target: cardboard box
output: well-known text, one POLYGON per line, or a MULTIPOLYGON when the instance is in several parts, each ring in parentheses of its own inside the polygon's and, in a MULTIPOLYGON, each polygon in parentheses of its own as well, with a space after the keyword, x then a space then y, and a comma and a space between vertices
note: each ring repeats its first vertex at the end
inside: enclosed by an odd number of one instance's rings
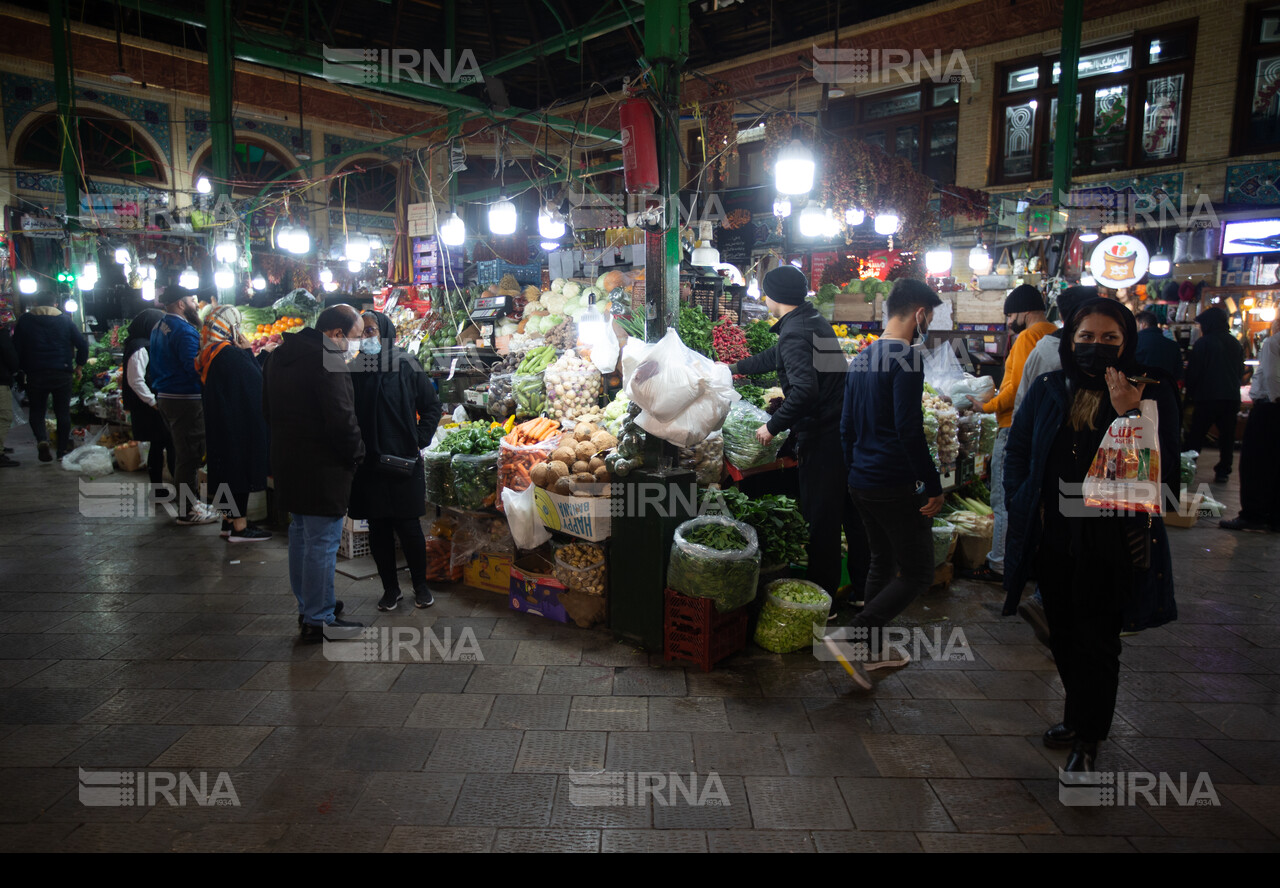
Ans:
POLYGON ((959 569, 977 569, 986 564, 986 559, 992 545, 992 536, 981 537, 967 536, 961 535, 959 539, 954 553, 952 557, 954 566, 959 569))
POLYGON ((487 553, 482 552, 474 554, 470 562, 463 569, 463 581, 465 585, 505 595, 511 588, 512 555, 504 553, 487 553))
POLYGON ((1183 491, 1177 513, 1169 513, 1164 516, 1165 526, 1188 528, 1194 526, 1200 516, 1203 497, 1200 493, 1193 494, 1183 491))
POLYGON ((369 529, 368 521, 365 519, 353 519, 349 517, 344 517, 344 529, 353 533, 368 533, 369 529))
POLYGON ((514 562, 511 568, 508 590, 509 607, 513 610, 532 614, 563 623, 569 619, 564 606, 558 597, 567 590, 554 576, 552 563, 542 556, 530 555, 514 562))
POLYGON ((545 526, 554 531, 558 531, 590 541, 597 542, 608 539, 611 529, 611 497, 606 496, 588 497, 563 496, 537 487, 535 491, 535 508, 545 526))

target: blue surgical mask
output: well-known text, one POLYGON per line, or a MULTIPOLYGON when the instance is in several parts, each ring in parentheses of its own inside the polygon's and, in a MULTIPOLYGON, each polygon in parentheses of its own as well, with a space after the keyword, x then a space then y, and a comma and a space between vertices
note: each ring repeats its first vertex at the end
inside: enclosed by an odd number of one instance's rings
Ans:
POLYGON ((361 340, 360 346, 360 350, 363 354, 373 356, 380 355, 382 348, 381 340, 378 338, 367 338, 361 340))

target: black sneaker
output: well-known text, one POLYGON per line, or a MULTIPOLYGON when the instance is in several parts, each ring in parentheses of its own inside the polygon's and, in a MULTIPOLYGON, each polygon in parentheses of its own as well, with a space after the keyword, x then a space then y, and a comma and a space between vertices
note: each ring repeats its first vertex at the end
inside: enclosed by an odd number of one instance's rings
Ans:
POLYGON ((432 592, 428 586, 422 586, 415 589, 415 607, 421 609, 428 608, 434 604, 434 600, 432 592))
POLYGON ((1242 517, 1238 517, 1234 519, 1224 519, 1219 522, 1219 527, 1223 529, 1256 533, 1266 533, 1269 528, 1266 523, 1250 521, 1242 517))
POLYGON ((222 521, 220 531, 220 538, 228 539, 233 529, 233 523, 225 518, 222 521))
POLYGON ((1216 484, 1224 484, 1228 483, 1230 479, 1229 475, 1219 473, 1215 475, 1214 482, 1216 484))
POLYGON ((404 597, 398 589, 394 591, 386 591, 378 602, 377 607, 378 611, 388 612, 393 611, 397 608, 398 602, 404 597))
POLYGON ((230 543, 261 542, 272 538, 272 533, 251 525, 247 525, 245 529, 240 531, 232 530, 227 538, 230 543))
MULTIPOLYGON (((336 617, 342 614, 344 610, 344 604, 341 600, 337 600, 335 604, 334 613, 335 617, 336 617)), ((305 628, 303 617, 300 613, 298 616, 298 625, 305 628)))
POLYGON ((20 462, 12 459, 6 455, 0 455, 0 467, 16 467, 20 465, 20 462))
POLYGON ((38 442, 38 457, 40 462, 53 462, 53 457, 49 443, 46 441, 38 442))
POLYGON ((363 636, 365 625, 359 622, 336 619, 333 622, 321 627, 322 637, 329 641, 341 641, 358 640, 363 636))

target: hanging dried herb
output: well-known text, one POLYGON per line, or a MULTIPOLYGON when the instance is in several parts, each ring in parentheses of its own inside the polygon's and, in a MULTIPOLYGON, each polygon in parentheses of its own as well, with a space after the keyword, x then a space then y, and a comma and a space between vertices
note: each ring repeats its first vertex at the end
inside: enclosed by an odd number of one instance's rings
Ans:
POLYGON ((707 158, 711 168, 715 171, 720 181, 723 182, 730 161, 738 156, 737 139, 737 126, 734 121, 735 101, 731 99, 723 99, 730 91, 729 84, 721 82, 715 85, 712 90, 712 99, 707 105, 706 131, 707 145, 707 158))

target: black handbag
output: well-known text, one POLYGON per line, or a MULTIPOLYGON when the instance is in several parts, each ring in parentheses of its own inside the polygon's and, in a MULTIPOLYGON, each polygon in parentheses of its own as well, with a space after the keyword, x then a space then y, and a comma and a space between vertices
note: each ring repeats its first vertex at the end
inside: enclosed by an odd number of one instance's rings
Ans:
POLYGON ((1149 571, 1152 563, 1152 520, 1149 514, 1143 517, 1124 519, 1124 536, 1127 549, 1135 572, 1149 571))
MULTIPOLYGON (((411 458, 382 453, 377 428, 377 410, 381 403, 382 379, 379 375, 376 392, 376 398, 372 434, 373 449, 380 454, 377 463, 378 470, 385 474, 401 477, 410 477, 422 462, 420 453, 411 458)), ((397 415, 397 420, 402 418, 397 415)))

